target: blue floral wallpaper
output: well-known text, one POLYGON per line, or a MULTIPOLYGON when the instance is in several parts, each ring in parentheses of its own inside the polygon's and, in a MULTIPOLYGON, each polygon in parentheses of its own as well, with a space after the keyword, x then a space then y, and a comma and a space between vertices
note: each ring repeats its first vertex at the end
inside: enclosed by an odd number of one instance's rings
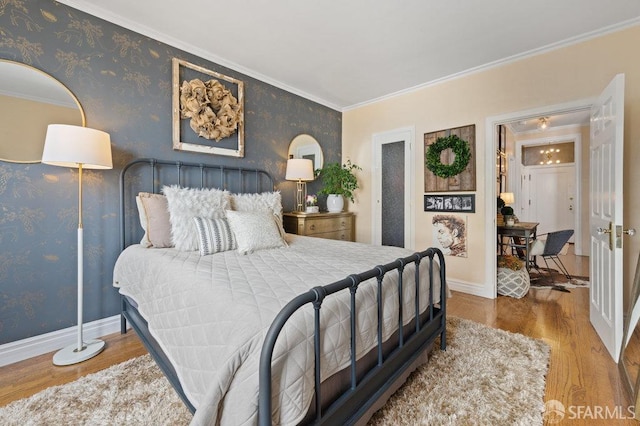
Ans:
MULTIPOLYGON (((119 252, 118 217, 118 175, 123 165, 133 158, 150 157, 264 168, 273 175, 282 194, 285 211, 292 209, 295 184, 284 180, 288 144, 297 134, 306 133, 315 137, 322 146, 326 162, 341 161, 341 113, 216 64, 50 0, 7 0, 0 3, 0 58, 28 64, 51 75, 68 87, 80 101, 85 113, 87 126, 106 131, 111 135, 114 169, 105 171, 86 170, 83 175, 84 197, 83 215, 84 233, 84 322, 116 315, 120 309, 118 292, 112 287, 112 269, 119 252), (171 87, 171 61, 174 56, 245 82, 245 158, 240 158, 176 151, 172 150, 171 87)), ((76 325, 76 288, 77 170, 40 164, 21 164, 0 162, 0 344, 14 341, 76 325)), ((0 128, 0 143, 20 143, 3 140, 0 128)))

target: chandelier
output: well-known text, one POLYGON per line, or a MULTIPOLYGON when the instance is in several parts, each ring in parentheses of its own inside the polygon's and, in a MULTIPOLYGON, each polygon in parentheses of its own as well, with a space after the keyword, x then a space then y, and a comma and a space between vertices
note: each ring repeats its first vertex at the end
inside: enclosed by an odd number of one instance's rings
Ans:
POLYGON ((544 160, 538 163, 542 165, 547 164, 547 165, 555 163, 559 163, 562 162, 558 159, 557 158, 554 162, 553 158, 554 154, 558 154, 561 150, 557 148, 552 148, 550 149, 544 150, 540 150, 540 155, 541 153, 543 157, 544 155, 544 160))

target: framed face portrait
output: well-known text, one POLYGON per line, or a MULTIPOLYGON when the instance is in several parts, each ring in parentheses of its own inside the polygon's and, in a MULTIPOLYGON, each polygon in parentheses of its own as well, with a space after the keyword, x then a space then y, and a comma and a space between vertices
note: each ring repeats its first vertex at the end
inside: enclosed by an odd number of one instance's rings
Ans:
POLYGON ((462 215, 450 214, 438 214, 432 217, 433 233, 433 246, 440 249, 445 256, 467 257, 467 217, 462 215))

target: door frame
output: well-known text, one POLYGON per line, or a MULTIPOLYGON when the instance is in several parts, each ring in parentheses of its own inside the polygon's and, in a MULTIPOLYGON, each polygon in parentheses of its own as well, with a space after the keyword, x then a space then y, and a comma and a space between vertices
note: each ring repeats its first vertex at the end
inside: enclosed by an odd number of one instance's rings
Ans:
POLYGON ((379 133, 372 134, 372 200, 371 202, 372 222, 371 226, 372 244, 377 245, 381 245, 382 241, 381 226, 381 191, 381 164, 382 160, 381 155, 382 145, 397 142, 404 141, 405 145, 404 160, 405 175, 404 208, 404 234, 405 248, 411 249, 415 249, 415 216, 414 209, 415 205, 414 201, 415 175, 414 171, 415 133, 415 126, 410 126, 379 133))
POLYGON ((495 201, 497 197, 496 190, 496 177, 495 157, 497 150, 497 126, 509 122, 539 118, 540 116, 553 115, 585 110, 590 111, 592 104, 596 103, 597 97, 541 107, 498 115, 490 116, 485 119, 485 164, 485 236, 485 281, 479 295, 489 298, 497 298, 497 266, 496 261, 497 239, 492 237, 496 235, 497 223, 496 225, 497 206, 495 201))
MULTIPOLYGON (((520 177, 523 169, 521 158, 522 147, 527 146, 531 146, 544 145, 550 142, 561 140, 574 142, 574 155, 575 175, 575 185, 576 201, 574 211, 574 221, 575 225, 574 240, 574 249, 576 255, 583 255, 582 228, 581 217, 582 211, 581 206, 582 202, 581 191, 582 163, 581 159, 582 153, 582 137, 580 133, 573 133, 555 137, 546 137, 542 138, 517 141, 515 148, 515 174, 520 177)), ((516 200, 521 201, 521 181, 513 189, 516 200)))

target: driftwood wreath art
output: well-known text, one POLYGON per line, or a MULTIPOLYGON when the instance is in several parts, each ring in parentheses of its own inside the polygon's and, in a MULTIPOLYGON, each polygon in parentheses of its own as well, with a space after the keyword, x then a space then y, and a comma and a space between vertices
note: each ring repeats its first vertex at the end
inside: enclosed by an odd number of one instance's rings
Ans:
POLYGON ((190 118, 190 127, 201 137, 211 140, 219 141, 234 134, 237 130, 242 116, 241 111, 242 107, 230 91, 221 83, 217 80, 213 79, 204 82, 198 78, 188 81, 183 81, 180 90, 180 114, 183 119, 190 118))

